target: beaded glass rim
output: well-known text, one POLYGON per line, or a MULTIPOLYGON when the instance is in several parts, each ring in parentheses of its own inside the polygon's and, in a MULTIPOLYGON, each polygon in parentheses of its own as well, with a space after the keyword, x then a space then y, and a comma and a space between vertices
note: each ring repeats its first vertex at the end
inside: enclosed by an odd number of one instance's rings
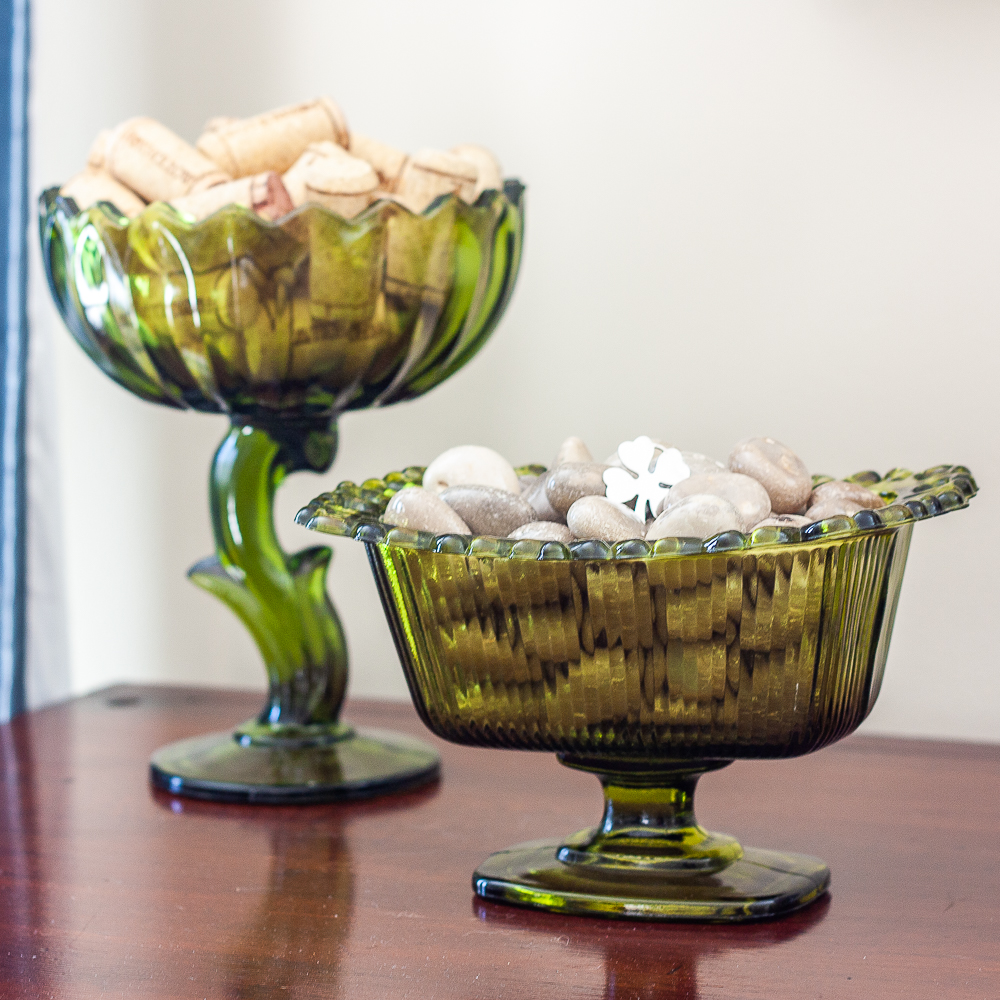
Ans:
MULTIPOLYGON (((564 543, 453 534, 435 535, 385 524, 380 519, 390 498, 401 488, 421 485, 425 468, 412 466, 360 484, 342 482, 337 488, 314 499, 296 515, 295 522, 310 529, 372 543, 467 556, 537 560, 645 559, 723 552, 811 542, 897 527, 966 507, 978 488, 968 467, 941 465, 917 473, 897 467, 884 475, 868 470, 849 476, 846 481, 860 485, 881 496, 887 506, 873 510, 865 509, 851 516, 836 516, 802 527, 761 527, 748 535, 731 530, 708 538, 664 538, 651 543, 638 539, 612 543, 591 539, 564 543)), ((547 471, 544 466, 530 465, 517 468, 518 475, 536 475, 547 471)), ((813 476, 814 486, 831 481, 832 477, 821 475, 813 476)))

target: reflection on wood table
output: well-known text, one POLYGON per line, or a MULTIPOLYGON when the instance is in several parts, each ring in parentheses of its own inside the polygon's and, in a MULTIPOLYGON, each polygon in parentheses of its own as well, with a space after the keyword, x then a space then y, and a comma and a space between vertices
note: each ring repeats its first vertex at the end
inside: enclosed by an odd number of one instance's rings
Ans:
POLYGON ((470 891, 471 872, 488 854, 518 841, 559 836, 594 823, 602 803, 597 780, 562 768, 551 754, 461 748, 443 743, 424 730, 409 705, 353 702, 345 713, 348 720, 411 733, 441 748, 443 780, 419 792, 355 804, 287 808, 200 803, 153 792, 146 781, 149 754, 168 741, 238 724, 260 707, 258 695, 195 689, 118 687, 18 718, 0 730, 4 785, 0 827, 0 998, 19 998, 380 998, 721 998, 996 998, 1000 990, 1000 747, 856 736, 811 756, 787 761, 739 762, 700 783, 700 820, 749 844, 817 854, 834 870, 832 892, 817 904, 785 920, 734 926, 641 924, 552 915, 479 902, 470 891))

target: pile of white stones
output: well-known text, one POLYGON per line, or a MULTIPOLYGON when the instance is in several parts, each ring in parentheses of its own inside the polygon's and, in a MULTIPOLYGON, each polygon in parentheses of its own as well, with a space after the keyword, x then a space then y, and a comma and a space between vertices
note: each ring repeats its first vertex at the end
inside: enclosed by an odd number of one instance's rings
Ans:
POLYGON ((833 480, 813 488, 810 472, 794 452, 770 437, 748 438, 735 446, 726 465, 696 452, 682 451, 643 436, 624 444, 604 463, 596 463, 584 442, 576 437, 566 439, 549 469, 538 476, 520 476, 505 458, 489 448, 467 444, 444 451, 426 468, 422 487, 402 488, 388 503, 383 518, 385 523, 438 535, 451 533, 568 543, 580 539, 598 539, 610 543, 632 539, 655 540, 672 537, 708 538, 731 529, 746 533, 763 526, 800 527, 838 515, 848 515, 885 505, 878 495, 854 483, 833 480))

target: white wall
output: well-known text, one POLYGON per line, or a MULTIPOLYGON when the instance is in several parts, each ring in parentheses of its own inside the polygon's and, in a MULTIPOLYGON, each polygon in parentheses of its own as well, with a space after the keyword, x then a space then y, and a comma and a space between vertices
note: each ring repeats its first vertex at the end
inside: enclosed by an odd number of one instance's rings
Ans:
MULTIPOLYGON (((965 462, 984 491, 969 510, 917 527, 883 693, 868 730, 999 740, 1000 681, 991 643, 998 598, 997 370, 1000 317, 1000 6, 959 0, 854 3, 782 2, 543 4, 260 2, 93 0, 87 4, 34 0, 34 162, 35 190, 75 173, 96 130, 136 113, 150 113, 192 140, 211 114, 243 115, 325 92, 337 99, 358 128, 403 148, 483 141, 529 186, 527 235, 520 283, 506 318, 480 357, 441 388, 415 403, 343 418, 341 456, 330 475, 294 477, 278 498, 279 531, 289 549, 318 541, 290 521, 298 505, 337 482, 425 461, 456 442, 488 443, 516 461, 547 460, 565 434, 580 433, 601 456, 625 438, 646 432, 723 458, 741 436, 770 433, 797 449, 813 470, 843 475, 860 469, 965 462)), ((43 292, 36 289, 35 334, 53 338, 63 483, 51 515, 65 539, 73 691, 125 678, 263 687, 258 655, 228 611, 184 580, 186 566, 212 550, 204 490, 207 466, 224 420, 140 404, 100 375, 62 330, 43 292)), ((405 688, 360 545, 335 539, 332 590, 352 644, 354 693, 404 699, 405 688)))

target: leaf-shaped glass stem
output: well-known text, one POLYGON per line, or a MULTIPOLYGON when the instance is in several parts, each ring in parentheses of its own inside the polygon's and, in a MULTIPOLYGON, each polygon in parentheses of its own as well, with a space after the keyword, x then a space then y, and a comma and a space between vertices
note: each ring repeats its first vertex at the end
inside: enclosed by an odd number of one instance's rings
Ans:
POLYGON ((224 601, 241 619, 260 648, 269 678, 269 697, 256 726, 243 727, 248 738, 317 736, 325 729, 330 739, 344 735, 336 723, 347 682, 347 650, 341 624, 326 592, 325 579, 332 551, 319 545, 288 556, 280 547, 273 524, 273 503, 276 490, 289 473, 305 469, 320 472, 328 470, 336 453, 337 433, 334 417, 325 415, 312 419, 277 419, 270 423, 243 423, 237 417, 215 455, 210 472, 210 506, 217 553, 191 567, 189 578, 224 601))

